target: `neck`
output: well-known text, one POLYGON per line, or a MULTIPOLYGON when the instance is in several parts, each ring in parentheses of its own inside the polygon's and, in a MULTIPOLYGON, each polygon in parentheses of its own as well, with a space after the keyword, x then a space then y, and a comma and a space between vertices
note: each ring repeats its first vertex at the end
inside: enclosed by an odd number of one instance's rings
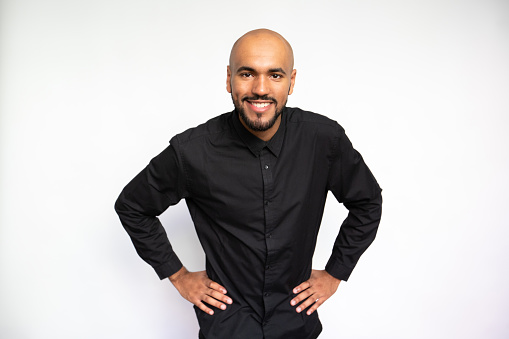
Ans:
POLYGON ((257 131, 253 130, 248 127, 240 116, 239 115, 239 119, 243 126, 252 134, 264 141, 269 141, 275 134, 279 128, 281 121, 281 116, 283 115, 279 115, 274 124, 272 127, 265 131, 257 131))

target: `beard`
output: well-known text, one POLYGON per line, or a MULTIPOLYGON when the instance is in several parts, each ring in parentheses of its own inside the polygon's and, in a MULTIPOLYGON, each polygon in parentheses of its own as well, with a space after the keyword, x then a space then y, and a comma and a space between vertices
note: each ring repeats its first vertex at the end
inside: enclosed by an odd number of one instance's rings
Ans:
MULTIPOLYGON (((260 120, 251 120, 247 115, 243 107, 240 102, 235 101, 232 95, 232 100, 234 104, 235 108, 239 115, 242 120, 249 129, 260 132, 266 131, 273 127, 276 122, 278 118, 282 113, 283 109, 285 108, 286 102, 280 107, 278 107, 278 103, 274 98, 266 96, 246 97, 243 98, 242 101, 253 100, 271 100, 276 108, 274 116, 270 120, 265 122, 261 122, 260 120)), ((257 114, 258 117, 261 117, 261 114, 257 114)))

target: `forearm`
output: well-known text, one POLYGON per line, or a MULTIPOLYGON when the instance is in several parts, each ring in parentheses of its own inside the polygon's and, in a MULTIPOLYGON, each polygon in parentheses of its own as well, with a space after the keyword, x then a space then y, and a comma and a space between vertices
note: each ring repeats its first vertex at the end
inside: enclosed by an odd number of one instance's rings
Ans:
POLYGON ((349 210, 348 216, 343 223, 340 231, 334 245, 332 254, 326 266, 326 271, 337 279, 344 280, 348 279, 359 259, 376 237, 377 230, 380 222, 382 209, 382 199, 381 192, 372 198, 360 201, 345 203, 345 205, 349 210))
POLYGON ((160 279, 166 278, 178 271, 182 266, 181 262, 173 250, 166 233, 157 216, 145 215, 136 209, 131 205, 135 205, 126 198, 124 191, 115 202, 115 209, 125 230, 126 230, 139 256, 146 262, 153 267, 160 279))

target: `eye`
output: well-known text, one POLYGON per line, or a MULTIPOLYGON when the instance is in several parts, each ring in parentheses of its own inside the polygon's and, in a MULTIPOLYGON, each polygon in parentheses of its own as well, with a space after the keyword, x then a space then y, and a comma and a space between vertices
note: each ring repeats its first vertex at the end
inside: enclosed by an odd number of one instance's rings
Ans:
POLYGON ((254 76, 250 73, 248 72, 244 72, 239 75, 244 78, 248 78, 254 76))
POLYGON ((274 79, 281 79, 284 77, 280 74, 273 74, 270 76, 274 79))

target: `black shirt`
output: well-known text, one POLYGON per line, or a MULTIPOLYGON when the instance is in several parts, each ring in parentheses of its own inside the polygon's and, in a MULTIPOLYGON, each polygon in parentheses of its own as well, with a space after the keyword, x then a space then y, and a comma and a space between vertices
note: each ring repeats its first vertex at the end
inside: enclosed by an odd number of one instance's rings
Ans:
POLYGON ((316 338, 321 331, 321 325, 316 311, 309 317, 304 311, 298 314, 289 302, 294 296, 292 289, 310 277, 314 250, 328 190, 348 208, 349 214, 343 223, 326 267, 327 272, 338 279, 347 280, 359 258, 374 239, 381 215, 381 189, 360 155, 352 146, 340 125, 323 116, 295 108, 285 108, 279 129, 269 142, 262 141, 245 129, 235 111, 218 116, 199 126, 188 130, 171 139, 170 146, 152 160, 124 189, 117 201, 115 207, 140 256, 153 267, 162 280, 175 273, 183 266, 172 248, 157 215, 184 198, 187 204, 199 238, 206 255, 206 270, 209 277, 225 287, 234 302, 224 311, 215 308, 213 317, 195 307, 202 336, 208 339, 240 338, 245 339, 316 338))

